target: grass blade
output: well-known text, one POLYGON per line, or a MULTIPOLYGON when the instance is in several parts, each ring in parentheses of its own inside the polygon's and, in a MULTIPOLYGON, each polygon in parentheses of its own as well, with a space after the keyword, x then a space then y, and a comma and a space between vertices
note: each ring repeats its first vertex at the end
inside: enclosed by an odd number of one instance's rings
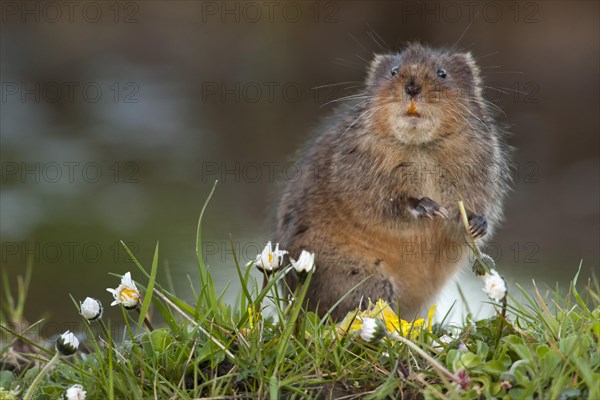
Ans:
POLYGON ((138 331, 144 322, 144 319, 146 315, 152 300, 153 292, 157 271, 158 263, 158 259, 159 243, 157 242, 154 253, 149 281, 142 306, 140 312, 138 320, 138 331))
POLYGON ((206 208, 213 195, 215 191, 218 180, 216 180, 201 210, 197 225, 196 244, 195 253, 196 251, 197 260, 199 271, 199 275, 201 280, 200 285, 200 289, 206 284, 207 280, 207 274, 206 265, 204 264, 202 250, 201 230, 202 222, 206 208))

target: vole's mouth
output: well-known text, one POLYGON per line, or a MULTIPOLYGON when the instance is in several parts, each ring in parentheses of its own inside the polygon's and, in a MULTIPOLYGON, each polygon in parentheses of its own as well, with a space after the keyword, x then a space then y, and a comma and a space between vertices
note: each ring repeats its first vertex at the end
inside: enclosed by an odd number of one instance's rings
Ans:
POLYGON ((409 106, 406 112, 406 115, 410 117, 421 117, 420 113, 417 110, 417 104, 415 100, 413 99, 412 99, 409 104, 409 106))

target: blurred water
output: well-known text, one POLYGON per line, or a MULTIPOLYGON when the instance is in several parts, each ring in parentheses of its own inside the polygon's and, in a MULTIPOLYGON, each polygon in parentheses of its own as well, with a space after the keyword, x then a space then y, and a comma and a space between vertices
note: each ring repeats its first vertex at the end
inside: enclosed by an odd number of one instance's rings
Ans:
MULTIPOLYGON (((195 271, 194 241, 197 217, 215 179, 221 180, 207 212, 204 227, 205 251, 215 280, 221 290, 232 280, 230 300, 236 296, 236 276, 229 244, 232 239, 244 264, 271 236, 274 205, 281 182, 290 177, 285 165, 313 128, 333 107, 326 102, 354 92, 365 74, 366 62, 379 47, 371 34, 375 30, 392 49, 400 49, 403 41, 417 39, 435 46, 450 46, 465 33, 459 44, 479 57, 486 82, 502 89, 490 92, 511 126, 519 174, 507 205, 506 222, 489 249, 509 282, 529 282, 533 277, 552 286, 557 280, 565 287, 583 258, 582 276, 597 272, 599 259, 599 187, 598 4, 594 2, 537 2, 536 21, 528 23, 505 12, 498 21, 476 20, 468 30, 469 20, 431 19, 424 13, 408 14, 401 2, 334 2, 322 12, 335 12, 333 23, 307 7, 300 22, 291 23, 283 19, 235 22, 205 15, 199 2, 131 2, 137 23, 115 23, 107 8, 98 24, 80 18, 72 23, 64 18, 55 23, 4 13, 1 43, 2 99, 0 113, 2 172, 1 208, 2 266, 13 277, 22 271, 28 257, 33 257, 34 271, 27 316, 31 321, 48 312, 58 324, 77 320, 68 295, 81 299, 90 295, 111 301, 104 288, 117 286, 117 279, 107 274, 132 271, 135 278, 142 278, 118 242, 127 241, 144 266, 149 268, 155 243, 160 240, 161 278, 165 282, 166 264, 182 294, 191 296, 187 276, 195 271), (331 82, 349 82, 338 87, 311 89, 331 82)), ((466 271, 459 281, 476 310, 485 299, 478 281, 466 271)), ((452 282, 440 301, 440 312, 449 308, 457 296, 452 282)))

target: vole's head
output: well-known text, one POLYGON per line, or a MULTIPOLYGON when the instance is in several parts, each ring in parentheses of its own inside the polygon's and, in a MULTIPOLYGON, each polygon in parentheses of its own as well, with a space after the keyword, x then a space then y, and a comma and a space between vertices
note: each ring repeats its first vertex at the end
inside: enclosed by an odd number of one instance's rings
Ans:
POLYGON ((412 145, 421 145, 472 127, 481 124, 484 119, 484 109, 480 85, 479 70, 471 54, 432 49, 414 43, 398 54, 377 55, 372 61, 367 80, 367 92, 372 100, 369 104, 371 119, 381 134, 391 134, 403 144, 412 145))

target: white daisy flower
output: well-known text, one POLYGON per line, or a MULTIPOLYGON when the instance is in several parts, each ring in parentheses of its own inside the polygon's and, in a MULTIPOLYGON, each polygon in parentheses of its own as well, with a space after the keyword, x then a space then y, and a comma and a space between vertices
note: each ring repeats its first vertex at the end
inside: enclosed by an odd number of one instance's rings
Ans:
POLYGON ((140 294, 135 284, 131 278, 130 272, 127 272, 122 278, 120 285, 115 289, 107 288, 107 292, 108 291, 113 294, 115 301, 111 302, 111 306, 121 304, 127 309, 133 309, 137 307, 139 303, 140 299, 140 294))
POLYGON ((58 337, 56 344, 56 349, 63 355, 68 356, 74 354, 77 350, 79 346, 79 341, 75 335, 68 330, 58 337))
POLYGON ((279 243, 277 243, 274 251, 273 249, 271 241, 269 241, 261 253, 256 258, 254 261, 254 265, 262 271, 268 273, 272 272, 278 269, 282 264, 284 255, 289 252, 283 250, 279 250, 279 243))
POLYGON ((363 318, 360 333, 362 339, 368 342, 377 342, 385 336, 387 332, 386 326, 384 322, 378 319, 370 318, 363 318))
POLYGON ((86 396, 86 391, 84 391, 82 386, 80 385, 74 385, 67 389, 67 390, 64 397, 66 400, 85 400, 86 396))
POLYGON ((438 338, 439 342, 445 345, 449 345, 454 340, 451 336, 447 335, 443 335, 438 338))
POLYGON ((445 334, 434 340, 432 342, 432 346, 433 350, 437 353, 439 353, 450 344, 453 342, 453 338, 448 335, 445 335, 445 334))
POLYGON ((103 313, 103 307, 100 301, 91 297, 87 297, 83 302, 80 302, 80 311, 81 315, 89 321, 92 321, 101 318, 103 313))
POLYGON ((291 263, 297 273, 301 273, 308 274, 314 267, 314 262, 315 254, 309 252, 303 249, 298 260, 290 259, 291 263))
POLYGON ((498 273, 495 269, 492 269, 490 274, 484 275, 482 279, 484 280, 484 286, 483 290, 488 296, 491 299, 498 302, 504 299, 506 295, 507 291, 506 283, 502 277, 498 273))

